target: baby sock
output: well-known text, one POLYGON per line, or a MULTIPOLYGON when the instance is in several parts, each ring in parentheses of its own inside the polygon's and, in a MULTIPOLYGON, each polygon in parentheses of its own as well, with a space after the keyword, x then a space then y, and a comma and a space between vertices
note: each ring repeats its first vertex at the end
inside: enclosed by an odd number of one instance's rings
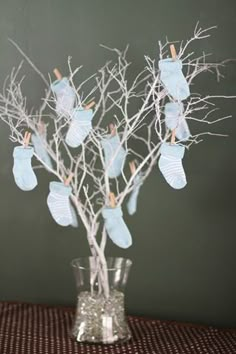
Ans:
POLYGON ((72 221, 71 226, 75 228, 77 228, 79 226, 77 216, 74 208, 71 202, 70 204, 71 211, 72 217, 72 221))
POLYGON ((102 212, 103 217, 105 222, 105 227, 108 234, 108 235, 113 242, 115 244, 119 247, 123 248, 127 248, 131 246, 132 244, 132 238, 130 233, 122 217, 123 216, 122 212, 121 207, 109 208, 111 207, 105 207, 102 212))
POLYGON ((185 173, 182 165, 182 161, 184 154, 185 149, 184 146, 177 145, 175 144, 163 143, 160 150, 161 155, 159 161, 159 166, 160 170, 167 182, 171 187, 175 189, 179 189, 184 188, 187 183, 185 173))
POLYGON ((91 109, 85 110, 87 109, 75 109, 72 116, 72 121, 66 136, 66 143, 71 147, 75 148, 82 144, 88 135, 92 128, 92 124, 91 123, 93 116, 93 112, 91 109))
POLYGON ((179 103, 175 102, 170 102, 165 104, 165 122, 168 129, 173 130, 175 129, 175 134, 178 139, 183 141, 188 140, 191 135, 187 122, 183 114, 183 105, 180 101, 179 103))
POLYGON ((50 182, 49 188, 50 192, 47 199, 47 204, 51 214, 54 219, 59 225, 64 226, 68 226, 74 224, 74 222, 72 212, 72 208, 71 203, 69 198, 72 190, 70 186, 66 186, 63 182, 57 182, 53 181, 55 182, 50 182))
POLYGON ((73 108, 76 96, 76 94, 71 86, 70 87, 69 80, 66 78, 62 78, 64 79, 54 81, 51 86, 52 91, 55 93, 56 97, 56 111, 59 116, 64 116, 68 117, 70 115, 73 108))
POLYGON ((163 84, 166 88, 168 92, 175 100, 179 100, 181 101, 187 98, 190 94, 189 87, 187 82, 182 72, 182 64, 181 60, 175 60, 168 58, 169 59, 164 59, 159 61, 159 68, 161 72, 160 74, 160 78, 163 84))
POLYGON ((31 137, 35 152, 39 157, 48 167, 52 169, 53 167, 50 156, 49 155, 44 145, 44 137, 39 135, 33 134, 32 133, 32 137, 31 137))
POLYGON ((36 176, 32 168, 31 161, 34 152, 33 148, 29 147, 18 146, 14 148, 13 156, 14 160, 13 171, 15 182, 20 189, 24 191, 29 191, 34 189, 37 185, 38 184, 36 176))
POLYGON ((137 203, 138 197, 140 190, 140 189, 142 185, 141 174, 138 174, 134 179, 134 185, 133 190, 132 190, 127 203, 127 209, 129 214, 131 215, 135 214, 135 213, 137 209, 137 203))
POLYGON ((117 134, 115 135, 102 140, 101 143, 104 151, 105 159, 105 167, 107 171, 109 179, 110 178, 114 178, 118 177, 121 173, 122 172, 126 157, 126 152, 124 148, 120 145, 120 140, 118 135, 117 134), (119 149, 118 151, 116 150, 119 149), (112 157, 115 156, 114 158, 112 157))

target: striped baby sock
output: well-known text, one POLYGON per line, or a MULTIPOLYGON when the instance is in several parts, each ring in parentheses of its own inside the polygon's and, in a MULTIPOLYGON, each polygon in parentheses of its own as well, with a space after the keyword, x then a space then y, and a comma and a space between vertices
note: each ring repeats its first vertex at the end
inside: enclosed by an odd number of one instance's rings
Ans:
POLYGON ((168 58, 159 61, 159 68, 161 72, 160 74, 160 78, 163 84, 166 88, 168 92, 175 100, 179 100, 181 101, 189 97, 190 93, 189 87, 187 82, 182 72, 182 64, 181 60, 174 60, 170 58, 168 58))
POLYGON ((65 184, 61 182, 57 182, 53 181, 54 182, 50 182, 49 188, 50 192, 47 199, 47 204, 50 212, 53 218, 59 225, 64 226, 68 226, 74 224, 74 221, 72 213, 72 209, 71 203, 69 198, 72 190, 70 186, 66 186, 65 184))
POLYGON ((73 112, 71 124, 67 133, 65 142, 71 147, 75 148, 82 144, 86 138, 89 134, 92 128, 92 124, 91 123, 93 116, 93 110, 91 109, 75 109, 73 112))
POLYGON ((33 148, 29 147, 18 146, 14 148, 13 156, 14 160, 13 171, 15 182, 20 189, 24 191, 30 191, 34 189, 37 185, 38 184, 36 176, 32 168, 31 162, 34 152, 33 148))
POLYGON ((159 161, 159 168, 165 179, 170 186, 175 189, 180 189, 184 188, 187 183, 185 173, 182 165, 182 161, 184 154, 185 149, 184 146, 177 145, 175 144, 163 143, 160 150, 161 155, 159 161))
POLYGON ((165 121, 167 128, 171 130, 171 131, 175 129, 175 134, 178 139, 183 141, 188 140, 191 135, 187 122, 183 114, 183 106, 182 102, 176 103, 178 102, 167 102, 165 106, 165 121))
POLYGON ((59 116, 66 116, 66 117, 70 116, 71 112, 73 108, 76 96, 76 94, 71 86, 70 87, 69 80, 66 78, 62 78, 61 80, 57 80, 52 83, 51 86, 52 91, 55 93, 56 97, 56 111, 59 116))

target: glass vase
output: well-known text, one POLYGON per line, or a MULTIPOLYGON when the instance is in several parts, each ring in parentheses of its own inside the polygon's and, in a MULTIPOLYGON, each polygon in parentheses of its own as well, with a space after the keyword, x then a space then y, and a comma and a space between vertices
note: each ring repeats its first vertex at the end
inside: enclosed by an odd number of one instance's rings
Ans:
POLYGON ((101 264, 98 258, 93 257, 74 259, 71 263, 74 273, 78 295, 77 305, 74 323, 72 330, 72 335, 78 342, 99 343, 109 344, 117 342, 123 342, 131 339, 131 333, 126 318, 124 304, 125 297, 124 292, 126 287, 128 276, 132 263, 130 259, 111 257, 106 259, 105 264, 101 264))

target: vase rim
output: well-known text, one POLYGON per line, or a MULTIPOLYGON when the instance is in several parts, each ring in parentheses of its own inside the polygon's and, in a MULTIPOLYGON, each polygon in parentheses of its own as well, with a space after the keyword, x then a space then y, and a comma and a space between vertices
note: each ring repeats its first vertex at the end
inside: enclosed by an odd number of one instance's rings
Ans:
MULTIPOLYGON (((92 256, 85 256, 83 257, 79 257, 72 260, 70 264, 73 268, 77 268, 83 270, 89 270, 91 269, 91 265, 89 264, 89 260, 92 259, 96 258, 92 256), (84 262, 85 262, 88 261, 88 265, 86 267, 84 262)), ((126 268, 127 266, 129 267, 131 266, 133 262, 129 258, 121 257, 106 257, 106 261, 108 262, 109 261, 116 260, 118 265, 113 266, 109 267, 108 265, 107 269, 108 271, 112 271, 123 268, 125 263, 126 268)))

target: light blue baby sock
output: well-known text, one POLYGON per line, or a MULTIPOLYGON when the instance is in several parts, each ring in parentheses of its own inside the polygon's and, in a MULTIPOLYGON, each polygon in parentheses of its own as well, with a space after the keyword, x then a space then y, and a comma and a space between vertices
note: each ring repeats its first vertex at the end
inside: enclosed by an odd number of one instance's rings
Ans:
POLYGON ((52 169, 53 167, 51 160, 44 145, 44 137, 39 135, 33 134, 32 135, 31 139, 36 153, 39 157, 48 167, 52 169))
POLYGON ((102 214, 105 222, 105 227, 108 234, 108 235, 113 242, 115 244, 119 247, 123 248, 127 248, 131 246, 132 244, 132 238, 130 233, 122 217, 123 215, 121 208, 122 207, 109 208, 111 207, 106 207, 102 210, 102 214))
POLYGON ((183 106, 182 102, 176 103, 178 102, 170 102, 165 104, 165 121, 167 128, 171 130, 171 131, 175 129, 175 134, 178 139, 183 141, 188 140, 191 135, 187 122, 183 114, 183 106))
POLYGON ((136 213, 137 207, 137 203, 138 197, 140 190, 141 187, 143 182, 142 183, 142 178, 141 174, 138 174, 134 179, 134 185, 133 190, 132 190, 127 203, 127 209, 129 214, 132 215, 136 213))
POLYGON ((72 212, 72 208, 70 200, 70 195, 72 190, 70 186, 66 186, 65 184, 61 182, 57 182, 53 181, 54 182, 50 182, 49 188, 50 192, 47 199, 47 204, 51 214, 53 218, 59 225, 64 226, 68 226, 74 224, 74 222, 72 212))
POLYGON ((72 121, 66 136, 66 143, 71 147, 75 148, 82 144, 86 138, 89 134, 92 128, 92 126, 91 122, 93 117, 93 113, 92 109, 75 109, 72 116, 72 121))
POLYGON ((55 93, 56 97, 56 111, 59 116, 70 116, 71 113, 73 108, 76 96, 76 94, 72 87, 70 86, 69 81, 67 78, 62 78, 64 79, 54 81, 51 85, 51 90, 55 93))
POLYGON ((120 144, 120 140, 118 134, 114 135, 102 140, 101 143, 104 151, 105 159, 105 166, 107 170, 108 176, 110 178, 114 178, 118 177, 121 173, 122 172, 126 157, 127 154, 125 150, 120 144), (114 158, 113 160, 113 156, 115 156, 114 158), (118 151, 116 150, 119 149, 118 151))
POLYGON ((167 182, 172 188, 176 189, 180 189, 184 188, 187 183, 185 173, 182 165, 182 161, 184 154, 185 150, 184 146, 178 145, 177 144, 163 143, 160 150, 161 155, 159 161, 159 166, 160 170, 167 182))
POLYGON ((37 185, 38 184, 36 176, 32 168, 31 161, 34 152, 33 148, 29 147, 18 146, 14 148, 13 156, 14 160, 13 171, 15 182, 20 189, 24 191, 29 191, 34 189, 37 185))
POLYGON ((181 60, 174 60, 170 58, 168 58, 159 61, 159 68, 161 72, 160 74, 160 78, 163 84, 166 88, 168 92, 175 100, 179 100, 181 101, 189 97, 190 93, 189 87, 187 82, 182 72, 182 64, 181 60))

